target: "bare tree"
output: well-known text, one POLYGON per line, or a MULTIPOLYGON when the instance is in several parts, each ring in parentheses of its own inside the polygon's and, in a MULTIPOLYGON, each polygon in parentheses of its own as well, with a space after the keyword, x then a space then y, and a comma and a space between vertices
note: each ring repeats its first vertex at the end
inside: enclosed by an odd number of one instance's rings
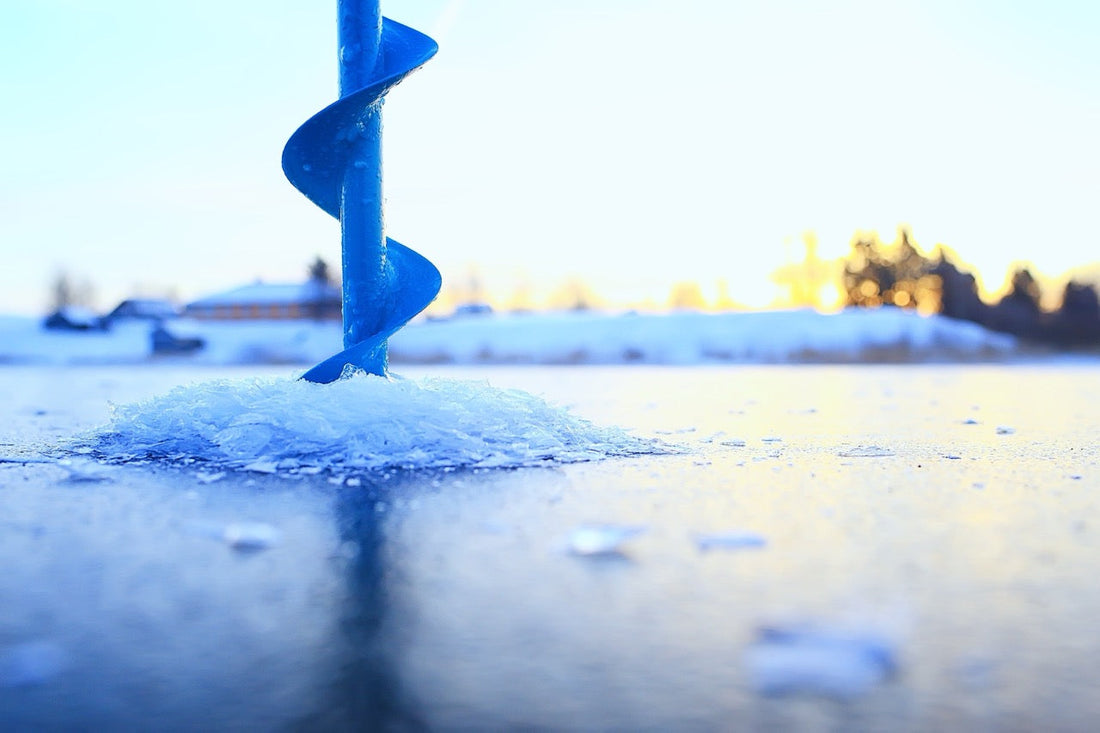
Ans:
POLYGON ((323 284, 329 284, 333 282, 328 263, 318 255, 308 267, 308 277, 311 282, 317 282, 323 284))
POLYGON ((54 310, 59 310, 73 305, 73 287, 68 275, 63 271, 59 271, 55 277, 51 285, 51 296, 52 306, 54 310))

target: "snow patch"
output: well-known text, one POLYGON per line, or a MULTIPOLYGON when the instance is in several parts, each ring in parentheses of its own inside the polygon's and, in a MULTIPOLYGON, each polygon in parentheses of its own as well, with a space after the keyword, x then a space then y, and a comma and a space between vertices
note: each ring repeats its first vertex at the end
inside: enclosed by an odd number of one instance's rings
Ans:
MULTIPOLYGON (((849 309, 829 316, 806 310, 760 312, 625 314, 593 312, 510 315, 414 321, 389 341, 392 363, 681 364, 962 360, 1002 359, 1018 353, 1014 338, 986 330, 977 325, 939 316, 923 317, 914 312, 897 308, 849 309)), ((202 338, 206 346, 185 356, 163 357, 152 353, 149 323, 120 321, 107 331, 69 332, 42 329, 37 319, 0 315, 0 363, 67 364, 135 364, 167 359, 207 365, 264 363, 312 365, 341 350, 342 334, 340 322, 282 321, 200 321, 174 318, 165 325, 174 336, 202 338)))
POLYGON ((210 465, 266 473, 288 470, 364 470, 463 467, 513 467, 587 461, 609 457, 667 452, 669 448, 658 442, 634 437, 620 429, 597 426, 526 392, 493 388, 488 383, 441 379, 384 378, 358 373, 324 386, 295 378, 219 380, 183 387, 144 402, 116 407, 110 424, 76 440, 75 450, 90 446, 98 458, 118 463, 151 459, 186 462, 198 459, 210 465))

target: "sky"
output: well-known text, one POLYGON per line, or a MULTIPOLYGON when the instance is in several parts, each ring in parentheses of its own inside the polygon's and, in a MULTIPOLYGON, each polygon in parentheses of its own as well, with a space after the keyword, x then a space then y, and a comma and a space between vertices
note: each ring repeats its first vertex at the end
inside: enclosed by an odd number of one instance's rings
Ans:
MULTIPOLYGON (((436 262, 450 287, 463 287, 472 275, 500 302, 525 289, 538 300, 566 281, 579 278, 612 303, 663 302, 675 282, 696 281, 711 295, 721 280, 733 300, 760 308, 778 295, 769 273, 802 257, 802 234, 814 231, 822 258, 845 255, 856 231, 876 231, 889 242, 903 223, 925 250, 945 243, 995 289, 1014 262, 1027 261, 1047 276, 1100 259, 1094 215, 1100 195, 1100 3, 945 0, 736 1, 732 0, 389 0, 381 5, 386 16, 429 33, 441 44, 437 57, 389 93, 383 114, 387 233, 436 262)), ((174 4, 132 0, 5 0, 0 6, 0 162, 0 313, 42 313, 59 271, 93 286, 101 309, 126 296, 171 293, 185 301, 251 281, 299 281, 313 257, 340 262, 339 225, 290 187, 280 169, 281 148, 295 128, 337 96, 335 3, 315 0, 200 0, 174 4)))

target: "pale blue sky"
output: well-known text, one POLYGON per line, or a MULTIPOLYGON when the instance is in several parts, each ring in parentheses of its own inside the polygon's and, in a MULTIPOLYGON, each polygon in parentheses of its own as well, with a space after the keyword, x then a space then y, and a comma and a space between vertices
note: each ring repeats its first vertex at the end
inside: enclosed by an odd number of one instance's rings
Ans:
MULTIPOLYGON (((816 230, 824 256, 841 255, 856 229, 876 229, 889 240, 899 222, 911 224, 922 246, 945 242, 982 270, 989 285, 997 286, 1011 262, 1028 259, 1049 275, 1100 258, 1093 218, 1100 196, 1100 11, 1097 3, 914 1, 559 0, 538 3, 513 0, 383 1, 384 14, 436 36, 439 56, 391 93, 384 114, 388 234, 430 257, 453 282, 476 264, 487 287, 505 298, 523 281, 540 293, 576 274, 613 300, 664 299, 675 280, 726 281, 733 298, 762 306, 776 294, 766 276, 789 257, 798 258, 800 233, 816 230)), ((297 280, 313 255, 339 261, 339 227, 285 182, 279 166, 282 145, 297 125, 336 97, 335 3, 321 0, 192 0, 186 3, 112 0, 5 0, 0 6, 0 92, 3 96, 0 192, 0 312, 40 312, 46 305, 50 279, 61 268, 96 285, 101 308, 134 292, 175 288, 184 300, 254 279, 297 280)))

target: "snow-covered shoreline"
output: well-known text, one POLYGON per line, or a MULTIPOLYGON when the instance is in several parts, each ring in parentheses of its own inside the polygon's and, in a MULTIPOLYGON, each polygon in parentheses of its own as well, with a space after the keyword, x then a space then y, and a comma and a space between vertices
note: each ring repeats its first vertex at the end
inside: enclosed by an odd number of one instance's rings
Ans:
MULTIPOLYGON (((489 364, 660 364, 980 361, 1008 359, 1021 354, 1016 339, 973 324, 891 308, 872 310, 854 309, 828 315, 810 311, 784 311, 709 313, 679 312, 664 314, 552 313, 500 315, 418 321, 405 328, 390 341, 392 363, 489 364)), ((171 357, 152 355, 149 322, 121 323, 104 332, 45 331, 37 318, 0 315, 0 364, 47 364, 67 366, 102 364, 140 364, 171 359, 201 365, 269 364, 312 364, 340 350, 340 324, 302 321, 203 322, 180 319, 166 324, 173 335, 202 337, 206 347, 192 355, 171 357)))

